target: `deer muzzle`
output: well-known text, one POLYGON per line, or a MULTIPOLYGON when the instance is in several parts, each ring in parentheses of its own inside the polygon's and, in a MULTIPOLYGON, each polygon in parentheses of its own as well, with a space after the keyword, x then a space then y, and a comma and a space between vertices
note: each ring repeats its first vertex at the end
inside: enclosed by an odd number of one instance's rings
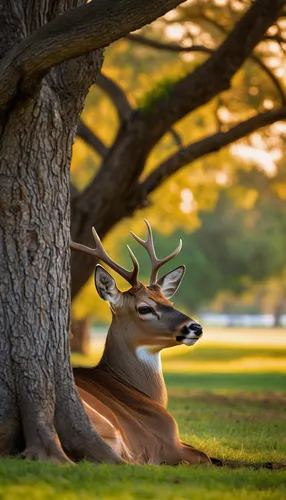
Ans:
POLYGON ((176 336, 176 338, 177 342, 182 343, 189 346, 193 345, 198 339, 202 336, 203 332, 202 326, 198 323, 193 321, 190 321, 190 322, 184 325, 181 329, 181 330, 180 334, 176 336))

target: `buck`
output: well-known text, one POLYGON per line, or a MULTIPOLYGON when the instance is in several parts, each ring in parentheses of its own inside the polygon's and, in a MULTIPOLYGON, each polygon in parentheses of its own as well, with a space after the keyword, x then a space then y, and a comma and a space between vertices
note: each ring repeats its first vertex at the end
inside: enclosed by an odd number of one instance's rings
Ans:
POLYGON ((161 366, 160 353, 162 349, 184 344, 188 346, 193 346, 202 335, 202 328, 197 322, 174 308, 169 299, 173 296, 182 281, 186 267, 180 266, 158 279, 158 270, 180 252, 182 243, 169 255, 163 259, 158 259, 155 252, 151 227, 146 220, 148 235, 146 242, 131 232, 136 240, 149 252, 152 268, 149 286, 146 286, 138 280, 139 264, 133 252, 128 248, 133 264, 133 271, 128 271, 112 260, 105 251, 99 237, 93 227, 93 235, 96 245, 95 250, 71 241, 71 249, 84 252, 102 261, 124 278, 132 287, 123 293, 118 289, 115 280, 101 265, 97 265, 95 271, 95 286, 101 298, 109 302, 112 315, 112 320, 107 336, 103 354, 98 366, 91 368, 78 368, 74 369, 76 383, 82 400, 90 419, 101 436, 114 451, 125 461, 139 463, 175 465, 182 463, 189 464, 208 464, 212 461, 206 454, 185 443, 180 440, 177 423, 167 409, 167 393, 161 366))

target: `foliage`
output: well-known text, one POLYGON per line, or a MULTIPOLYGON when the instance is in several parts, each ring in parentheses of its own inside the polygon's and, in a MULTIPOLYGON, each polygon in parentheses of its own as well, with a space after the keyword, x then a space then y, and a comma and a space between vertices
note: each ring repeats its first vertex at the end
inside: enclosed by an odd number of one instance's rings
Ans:
MULTIPOLYGON (((281 284, 272 301, 272 312, 280 302, 284 292, 282 271, 285 267, 286 223, 286 209, 284 200, 277 199, 273 178, 265 178, 264 174, 253 169, 236 171, 236 182, 232 186, 220 188, 217 194, 218 198, 214 208, 200 211, 200 220, 201 226, 190 234, 177 231, 167 237, 155 231, 155 243, 158 255, 168 254, 178 243, 179 238, 183 238, 183 248, 178 258, 165 266, 164 273, 181 263, 187 265, 187 273, 175 297, 175 303, 193 314, 209 303, 220 293, 227 292, 228 299, 235 304, 238 296, 246 292, 255 291, 255 287, 280 273, 280 280, 276 278, 281 284)), ((93 280, 90 280, 84 292, 74 302, 74 312, 81 316, 87 315, 94 316, 99 321, 108 319, 108 308, 98 297, 93 284, 93 280)), ((117 235, 111 234, 106 243, 108 250, 122 261, 125 266, 129 267, 129 259, 125 245, 130 243, 130 238, 125 237, 125 225, 118 229, 117 235)), ((148 283, 150 263, 147 252, 136 243, 131 244, 139 260, 142 281, 148 283)), ((135 220, 130 227, 140 227, 140 235, 144 226, 135 220)), ((119 285, 124 286, 123 282, 119 279, 119 285)))
MULTIPOLYGON (((173 85, 193 70, 207 58, 201 51, 181 53, 158 50, 125 40, 120 40, 106 51, 104 66, 104 72, 112 79, 120 84, 132 106, 137 105, 149 108, 158 95, 169 93, 173 85)), ((279 92, 268 72, 254 60, 250 58, 235 76, 228 91, 186 117, 176 125, 183 145, 216 131, 217 127, 222 131, 242 118, 246 118, 256 111, 270 108, 278 104, 280 100, 279 92)), ((248 2, 237 2, 235 8, 230 1, 219 3, 210 0, 206 2, 195 1, 190 5, 182 7, 142 30, 142 34, 155 40, 178 43, 185 47, 197 44, 211 48, 216 47, 224 38, 226 33, 230 31, 235 22, 248 7, 248 2)), ((112 102, 97 87, 92 87, 83 114, 83 119, 91 129, 109 146, 113 143, 118 125, 118 119, 112 102)), ((279 47, 273 32, 281 29, 283 35, 285 27, 282 20, 270 29, 269 40, 265 39, 258 47, 258 53, 265 65, 269 64, 283 91, 285 84, 283 80, 283 44, 279 47)), ((87 171, 95 172, 100 163, 98 155, 79 138, 75 146, 72 167, 72 175, 74 183, 80 188, 87 183, 84 163, 87 163, 87 171)), ((176 145, 168 133, 155 148, 148 162, 144 175, 163 159, 176 151, 176 145)), ((205 162, 197 161, 194 170, 203 170, 207 180, 210 163, 217 172, 221 170, 221 159, 220 154, 205 162)), ((272 128, 272 146, 268 145, 270 151, 273 147, 273 141, 279 138, 281 131, 276 131, 272 128)), ((163 188, 165 197, 169 196, 170 186, 176 185, 177 180, 173 179, 169 186, 163 188)), ((258 136, 264 139, 265 131, 256 134, 256 149, 258 136)), ((231 153, 223 161, 232 162, 231 153)), ((184 224, 188 224, 186 216, 184 224)), ((155 209, 160 212, 160 206, 155 209)))
POLYGON ((156 100, 157 98, 162 97, 168 98, 171 92, 174 85, 182 79, 184 75, 177 75, 172 78, 168 77, 159 81, 158 84, 154 86, 151 90, 146 92, 141 100, 138 104, 138 109, 143 111, 147 113, 148 111, 152 109, 152 105, 156 100))

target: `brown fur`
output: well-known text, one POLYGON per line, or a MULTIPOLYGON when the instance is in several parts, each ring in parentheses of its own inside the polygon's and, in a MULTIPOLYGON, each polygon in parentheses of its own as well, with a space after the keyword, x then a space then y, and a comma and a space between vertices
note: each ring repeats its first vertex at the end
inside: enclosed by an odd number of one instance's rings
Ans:
POLYGON ((176 421, 166 409, 167 399, 166 389, 159 362, 159 353, 153 358, 152 352, 179 344, 176 339, 183 326, 192 320, 173 308, 171 303, 163 294, 159 286, 146 287, 141 284, 124 293, 118 292, 112 305, 113 317, 102 358, 98 366, 91 368, 78 368, 74 370, 76 383, 82 398, 88 404, 87 411, 98 432, 107 443, 128 462, 175 465, 183 462, 188 464, 211 463, 206 454, 180 441, 178 429, 176 421), (155 311, 157 317, 145 320, 139 317, 136 306, 142 304, 150 305, 155 311), (140 359, 137 348, 146 347, 147 358, 140 359))
MULTIPOLYGON (((168 413, 164 407, 147 396, 122 383, 98 367, 90 369, 79 368, 75 370, 75 378, 78 387, 94 397, 94 407, 111 421, 115 429, 119 431, 123 442, 129 453, 122 456, 130 462, 156 464, 176 465, 184 462, 190 464, 209 463, 209 459, 204 453, 181 442, 179 436, 177 424, 174 418, 168 413)), ((106 433, 102 432, 101 427, 96 425, 99 434, 111 445, 112 439, 106 440, 106 433)), ((82 391, 83 400, 85 395, 82 391)), ((88 411, 89 417, 92 412, 88 411)))

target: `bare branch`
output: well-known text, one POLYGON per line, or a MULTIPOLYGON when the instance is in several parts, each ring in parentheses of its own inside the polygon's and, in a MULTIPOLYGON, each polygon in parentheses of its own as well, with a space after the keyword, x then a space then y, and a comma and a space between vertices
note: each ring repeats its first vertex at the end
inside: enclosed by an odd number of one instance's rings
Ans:
POLYGON ((84 140, 87 144, 91 146, 102 158, 104 158, 108 151, 108 149, 100 139, 88 128, 82 120, 80 120, 78 124, 77 131, 77 136, 84 140))
POLYGON ((271 80, 275 87, 279 95, 281 100, 281 104, 286 104, 286 97, 283 89, 278 79, 266 64, 266 63, 261 60, 256 54, 252 54, 252 55, 251 59, 264 71, 271 80))
POLYGON ((141 35, 133 34, 128 34, 125 38, 134 43, 136 43, 157 49, 161 50, 177 52, 202 52, 208 54, 213 54, 213 49, 206 47, 202 45, 194 45, 185 47, 177 44, 165 42, 161 42, 153 39, 147 38, 141 35))
POLYGON ((104 47, 121 37, 122 37, 161 16, 181 3, 182 0, 131 0, 96 0, 71 10, 58 17, 49 23, 44 25, 30 36, 16 45, 2 58, 0 66, 0 109, 4 108, 15 95, 19 87, 29 93, 49 69, 65 61, 104 47))
POLYGON ((132 112, 132 108, 122 88, 110 78, 105 75, 102 72, 98 77, 96 81, 97 86, 98 86, 105 92, 106 92, 114 104, 117 110, 118 116, 121 123, 127 121, 130 116, 132 112))
POLYGON ((170 129, 170 134, 173 138, 176 145, 181 148, 183 147, 183 145, 181 137, 177 131, 173 128, 170 129))
POLYGON ((197 159, 202 157, 210 153, 217 151, 231 143, 240 139, 261 128, 271 124, 277 121, 286 119, 286 106, 262 113, 238 124, 225 132, 219 132, 189 145, 180 150, 163 162, 151 173, 141 185, 140 189, 146 196, 157 188, 168 178, 180 169, 197 159))
MULTIPOLYGON (((254 61, 267 75, 271 80, 276 88, 281 99, 281 104, 285 104, 286 100, 284 91, 278 79, 262 59, 257 55, 253 53, 249 58, 254 61)), ((217 30, 226 35, 228 35, 228 30, 216 20, 211 18, 205 14, 201 14, 200 17, 208 23, 215 27, 217 30)), ((265 34, 262 39, 265 40, 269 39, 270 41, 275 39, 282 49, 283 51, 283 45, 282 43, 286 41, 277 35, 271 36, 265 34)))
MULTIPOLYGON (((111 79, 102 73, 97 77, 96 83, 108 95, 114 104, 117 110, 118 116, 121 123, 123 123, 129 119, 133 110, 129 102, 125 93, 120 86, 111 79)), ((182 143, 181 138, 174 128, 170 128, 170 132, 177 146, 182 147, 182 143)))
POLYGON ((214 113, 217 126, 217 130, 219 133, 222 129, 223 125, 222 121, 219 116, 219 110, 222 104, 222 100, 220 96, 219 95, 216 101, 214 113))

